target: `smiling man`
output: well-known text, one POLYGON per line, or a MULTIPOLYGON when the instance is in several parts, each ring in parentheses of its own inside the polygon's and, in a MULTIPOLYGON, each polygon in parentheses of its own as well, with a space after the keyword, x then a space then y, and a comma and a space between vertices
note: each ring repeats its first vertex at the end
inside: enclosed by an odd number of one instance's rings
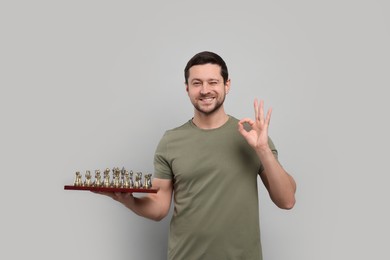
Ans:
MULTIPOLYGON (((228 92, 230 88, 230 80, 223 78, 221 74, 221 69, 219 65, 213 64, 206 64, 202 65, 195 65, 190 68, 188 73, 190 78, 186 78, 186 89, 191 101, 195 108, 196 118, 201 117, 205 119, 209 116, 213 114, 222 114, 217 112, 221 109, 225 99, 225 97, 228 92)), ((226 117, 226 114, 223 116, 226 117)))
POLYGON ((159 193, 136 199, 131 194, 111 193, 104 193, 123 204, 140 216, 159 221, 168 214, 173 194, 174 210, 170 226, 168 248, 168 259, 183 260, 200 259, 205 260, 233 259, 258 260, 263 258, 260 237, 258 191, 257 180, 259 176, 273 201, 281 209, 290 209, 294 206, 296 185, 294 180, 283 168, 278 161, 276 148, 267 134, 272 110, 264 114, 263 102, 254 101, 255 119, 246 118, 239 120, 226 113, 224 109, 225 98, 230 89, 230 81, 226 64, 220 56, 211 52, 200 52, 190 59, 184 71, 185 79, 185 87, 190 100, 194 107, 194 117, 181 126, 165 132, 156 150, 154 162, 155 169, 153 187, 160 187, 159 193), (244 128, 247 124, 250 129, 244 128))

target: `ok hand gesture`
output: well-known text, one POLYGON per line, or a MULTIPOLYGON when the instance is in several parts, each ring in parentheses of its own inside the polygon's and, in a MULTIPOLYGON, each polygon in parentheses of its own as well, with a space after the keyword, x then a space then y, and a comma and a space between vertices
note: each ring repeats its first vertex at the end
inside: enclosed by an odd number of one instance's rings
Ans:
POLYGON ((251 147, 258 151, 264 149, 268 149, 268 129, 271 117, 272 108, 269 109, 265 118, 264 117, 264 103, 262 99, 259 104, 257 99, 255 99, 254 103, 255 117, 255 121, 249 118, 245 118, 239 121, 238 128, 240 133, 246 140, 251 147), (249 131, 244 128, 244 124, 248 124, 250 127, 249 131))

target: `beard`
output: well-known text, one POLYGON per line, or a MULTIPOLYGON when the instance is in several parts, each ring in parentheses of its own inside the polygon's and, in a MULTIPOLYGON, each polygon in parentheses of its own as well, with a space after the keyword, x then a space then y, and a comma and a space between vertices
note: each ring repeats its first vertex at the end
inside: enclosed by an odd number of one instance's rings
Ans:
MULTIPOLYGON (((215 98, 216 102, 211 106, 202 107, 199 103, 195 102, 193 104, 194 108, 201 113, 205 115, 210 115, 214 113, 220 109, 220 108, 223 104, 224 103, 226 94, 224 94, 222 98, 223 99, 219 99, 215 98)), ((205 95, 204 97, 206 97, 205 95)))

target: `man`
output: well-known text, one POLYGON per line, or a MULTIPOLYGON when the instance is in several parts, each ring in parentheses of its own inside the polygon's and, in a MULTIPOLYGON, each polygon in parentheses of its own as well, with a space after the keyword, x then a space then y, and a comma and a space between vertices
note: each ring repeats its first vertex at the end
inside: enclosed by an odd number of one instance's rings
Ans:
POLYGON ((185 86, 190 100, 194 107, 194 117, 181 126, 166 132, 156 150, 154 162, 155 169, 153 187, 160 187, 158 193, 135 199, 131 194, 109 193, 105 194, 120 202, 138 215, 158 221, 168 214, 173 193, 174 211, 170 226, 168 249, 168 259, 182 260, 199 259, 217 260, 222 259, 262 259, 259 224, 257 176, 259 176, 267 189, 273 202, 282 209, 290 209, 294 206, 296 185, 294 180, 277 161, 277 152, 268 134, 268 127, 271 116, 271 108, 265 116, 263 101, 254 101, 255 119, 245 118, 239 121, 226 113, 223 106, 225 98, 230 89, 230 81, 226 64, 220 56, 211 52, 202 52, 195 55, 188 63, 185 69, 185 86))

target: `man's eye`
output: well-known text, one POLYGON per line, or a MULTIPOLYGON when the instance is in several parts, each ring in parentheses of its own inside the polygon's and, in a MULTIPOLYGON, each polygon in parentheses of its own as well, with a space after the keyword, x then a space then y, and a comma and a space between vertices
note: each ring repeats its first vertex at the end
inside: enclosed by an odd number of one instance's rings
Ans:
POLYGON ((217 81, 214 81, 210 82, 210 85, 217 85, 219 83, 217 81))
POLYGON ((196 86, 200 86, 201 84, 201 82, 194 82, 193 85, 196 86))

